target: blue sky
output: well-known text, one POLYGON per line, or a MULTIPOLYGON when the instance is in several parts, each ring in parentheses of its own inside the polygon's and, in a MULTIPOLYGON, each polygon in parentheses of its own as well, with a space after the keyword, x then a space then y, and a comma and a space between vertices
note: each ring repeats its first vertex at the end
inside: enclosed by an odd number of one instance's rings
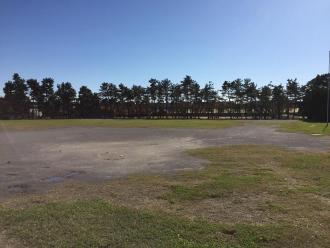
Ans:
POLYGON ((212 80, 218 88, 224 80, 232 80, 239 77, 252 79, 260 86, 272 81, 276 83, 285 83, 287 78, 297 78, 301 83, 305 83, 317 74, 327 72, 328 64, 328 52, 330 48, 330 0, 324 0, 146 0, 0 0, 0 88, 16 71, 26 78, 34 78, 53 77, 57 83, 68 80, 77 88, 84 84, 97 91, 100 83, 105 82, 146 85, 150 78, 168 78, 178 83, 187 73, 201 84, 212 80))

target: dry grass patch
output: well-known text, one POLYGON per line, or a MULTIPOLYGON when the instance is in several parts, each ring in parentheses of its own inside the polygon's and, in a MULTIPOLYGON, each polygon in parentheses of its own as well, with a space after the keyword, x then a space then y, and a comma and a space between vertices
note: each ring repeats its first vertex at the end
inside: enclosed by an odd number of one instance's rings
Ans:
MULTIPOLYGON (((72 183, 60 186, 46 195, 20 198, 3 205, 4 211, 1 220, 7 220, 9 232, 14 236, 35 244, 50 244, 54 241, 52 236, 47 240, 37 235, 38 229, 29 229, 23 236, 16 228, 32 221, 38 228, 45 223, 26 213, 41 213, 46 217, 55 209, 59 212, 68 209, 87 209, 82 212, 77 212, 75 221, 69 223, 69 228, 75 228, 78 222, 93 208, 101 206, 100 211, 95 211, 89 222, 84 220, 87 229, 99 219, 106 218, 110 221, 114 218, 131 228, 129 223, 134 220, 136 224, 134 227, 145 231, 137 234, 141 242, 126 235, 124 226, 122 239, 130 240, 127 246, 147 247, 155 245, 155 240, 162 241, 164 245, 158 247, 201 247, 200 240, 209 247, 330 247, 330 208, 329 201, 330 155, 326 153, 303 153, 270 146, 230 146, 218 148, 207 148, 188 151, 190 155, 210 160, 210 164, 203 170, 167 175, 137 175, 97 185, 76 183, 72 183), (154 229, 154 235, 150 237, 147 225, 154 229), (173 239, 177 231, 183 239, 173 239), (110 211, 111 215, 105 214, 102 209, 110 211), (146 215, 149 223, 140 218, 146 215), (126 214, 133 219, 124 219, 126 214), (121 213, 126 213, 117 216, 117 210, 121 213), (162 227, 165 233, 156 228, 162 227)), ((122 240, 117 237, 105 239, 92 232, 94 243, 84 240, 77 236, 75 241, 67 237, 62 237, 64 244, 112 244, 115 248, 122 240), (111 243, 114 239, 118 243, 111 243)), ((98 227, 99 232, 104 235, 112 230, 102 222, 98 227)), ((54 223, 46 228, 57 231, 54 223)), ((82 230, 78 228, 73 230, 78 233, 82 230)), ((58 219, 57 211, 54 215, 58 219)), ((51 222, 56 220, 50 218, 51 222)))
POLYGON ((210 128, 214 129, 221 128, 225 128, 243 125, 246 122, 239 120, 201 120, 195 119, 191 120, 169 119, 54 119, 50 120, 0 120, 0 129, 9 130, 37 130, 49 128, 78 127, 98 127, 121 128, 210 128))
POLYGON ((318 136, 330 135, 330 127, 326 127, 326 123, 316 122, 312 122, 300 120, 260 120, 252 122, 256 125, 260 125, 271 126, 278 128, 281 131, 285 132, 298 133, 303 133, 318 136))

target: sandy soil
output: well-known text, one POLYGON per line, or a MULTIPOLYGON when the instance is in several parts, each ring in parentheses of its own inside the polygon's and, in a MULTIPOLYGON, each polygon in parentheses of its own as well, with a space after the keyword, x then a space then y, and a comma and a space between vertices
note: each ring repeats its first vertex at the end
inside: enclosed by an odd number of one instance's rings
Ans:
POLYGON ((98 182, 135 173, 172 172, 191 169, 201 169, 207 162, 190 157, 184 153, 185 150, 200 147, 242 144, 264 144, 277 145, 289 148, 310 151, 328 151, 330 143, 329 137, 314 137, 309 135, 277 132, 274 128, 250 125, 225 129, 159 129, 125 128, 61 128, 33 131, 0 131, 0 200, 19 194, 39 192, 59 183, 70 180, 78 180, 98 182))

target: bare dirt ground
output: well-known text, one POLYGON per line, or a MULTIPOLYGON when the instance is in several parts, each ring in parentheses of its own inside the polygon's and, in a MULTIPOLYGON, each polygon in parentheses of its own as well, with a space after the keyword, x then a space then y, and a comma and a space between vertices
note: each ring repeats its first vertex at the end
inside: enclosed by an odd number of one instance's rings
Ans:
POLYGON ((329 151, 330 137, 314 137, 310 135, 278 132, 274 128, 255 125, 246 125, 238 127, 223 129, 179 129, 109 128, 81 128, 76 127, 51 129, 34 131, 0 131, 0 200, 19 194, 39 192, 54 185, 71 180, 76 180, 98 182, 135 173, 172 172, 183 170, 202 168, 206 162, 189 156, 183 152, 188 149, 213 146, 244 144, 259 144, 276 145, 292 149, 315 151, 329 151))

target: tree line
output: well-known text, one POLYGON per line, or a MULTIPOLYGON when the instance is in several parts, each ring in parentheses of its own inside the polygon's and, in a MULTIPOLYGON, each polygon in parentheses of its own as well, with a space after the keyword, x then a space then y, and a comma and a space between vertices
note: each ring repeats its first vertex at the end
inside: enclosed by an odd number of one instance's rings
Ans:
POLYGON ((98 92, 94 92, 86 86, 81 86, 78 93, 68 81, 55 85, 53 78, 44 78, 39 82, 35 79, 24 80, 19 74, 15 73, 10 81, 6 82, 3 89, 5 97, 0 97, 0 119, 71 118, 200 118, 216 119, 220 118, 255 119, 293 119, 299 117, 315 120, 325 120, 326 112, 326 97, 327 75, 319 75, 304 86, 300 86, 296 79, 288 79, 285 85, 275 85, 271 84, 259 87, 250 79, 237 79, 233 81, 226 81, 222 83, 220 90, 216 90, 212 82, 208 82, 202 87, 188 75, 179 83, 174 83, 167 79, 162 80, 150 79, 147 88, 137 84, 129 87, 121 83, 117 85, 113 83, 105 82, 101 84, 98 92))

